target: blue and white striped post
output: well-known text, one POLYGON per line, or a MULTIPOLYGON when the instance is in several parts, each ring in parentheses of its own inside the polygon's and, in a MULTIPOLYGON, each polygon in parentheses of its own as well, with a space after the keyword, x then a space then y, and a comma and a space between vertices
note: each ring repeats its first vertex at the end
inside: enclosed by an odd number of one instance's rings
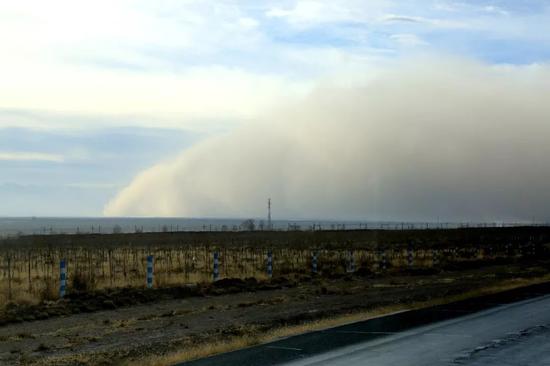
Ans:
POLYGON ((61 259, 60 264, 60 282, 59 295, 61 299, 65 296, 66 290, 67 272, 66 265, 66 261, 65 259, 61 259))
POLYGON ((348 261, 347 271, 348 273, 352 273, 355 272, 355 265, 354 254, 352 250, 349 250, 348 253, 348 261))
POLYGON ((318 258, 318 254, 315 250, 312 254, 312 272, 313 274, 317 274, 318 270, 318 261, 317 256, 318 258))
POLYGON ((413 251, 412 246, 410 243, 407 249, 407 257, 408 267, 412 267, 413 265, 413 251))
POLYGON ((273 255, 271 250, 269 250, 267 254, 267 274, 269 278, 272 278, 273 268, 273 255))
POLYGON ((432 267, 438 267, 439 265, 439 251, 435 249, 433 249, 432 252, 432 267))
POLYGON ((518 244, 520 245, 520 253, 521 257, 524 257, 526 253, 525 246, 526 245, 522 243, 518 244))
POLYGON ((213 281, 217 281, 219 278, 219 252, 217 251, 215 251, 213 255, 213 281))
POLYGON ((382 262, 382 266, 381 266, 383 271, 386 271, 387 267, 387 259, 386 250, 383 250, 381 256, 382 256, 381 260, 382 262))
POLYGON ((146 280, 147 288, 152 288, 153 286, 153 257, 152 255, 148 255, 147 258, 147 269, 146 280))

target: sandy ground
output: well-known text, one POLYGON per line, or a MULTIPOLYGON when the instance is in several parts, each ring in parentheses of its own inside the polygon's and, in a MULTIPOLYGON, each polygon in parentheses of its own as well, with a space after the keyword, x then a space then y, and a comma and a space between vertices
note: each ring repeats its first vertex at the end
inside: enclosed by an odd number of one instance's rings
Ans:
POLYGON ((265 332, 280 326, 298 324, 308 321, 396 304, 408 304, 462 293, 468 290, 508 283, 516 279, 542 277, 550 272, 548 263, 522 263, 494 265, 483 268, 435 273, 396 273, 384 276, 349 276, 335 279, 302 277, 298 281, 291 279, 282 280, 278 286, 246 286, 236 293, 229 293, 212 288, 192 296, 170 299, 160 295, 158 300, 132 306, 121 306, 115 309, 77 313, 71 312, 41 320, 22 321, 0 325, 0 365, 34 364, 47 365, 116 365, 128 360, 136 361, 151 355, 161 355, 190 346, 236 336, 265 332))

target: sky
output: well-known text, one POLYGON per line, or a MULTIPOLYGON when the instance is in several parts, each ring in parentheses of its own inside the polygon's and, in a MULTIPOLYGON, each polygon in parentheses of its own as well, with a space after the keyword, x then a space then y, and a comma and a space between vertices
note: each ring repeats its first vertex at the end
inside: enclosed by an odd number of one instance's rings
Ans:
POLYGON ((543 186, 550 174, 545 136, 549 136, 550 112, 544 97, 550 94, 550 2, 541 0, 445 1, 416 0, 266 1, 183 0, 143 1, 0 0, 0 216, 146 216, 263 217, 267 197, 272 197, 275 217, 377 220, 550 220, 550 197, 543 186))

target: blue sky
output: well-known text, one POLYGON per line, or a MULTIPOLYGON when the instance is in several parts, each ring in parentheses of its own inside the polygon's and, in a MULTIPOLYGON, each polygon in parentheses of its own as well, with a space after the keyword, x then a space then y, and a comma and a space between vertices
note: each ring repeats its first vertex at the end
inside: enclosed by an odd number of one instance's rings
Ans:
POLYGON ((91 216, 102 215, 104 205, 145 168, 175 156, 205 138, 251 123, 278 106, 302 99, 322 84, 349 85, 367 81, 381 70, 404 59, 427 55, 474 59, 490 65, 524 65, 547 64, 550 57, 550 2, 541 0, 493 1, 354 0, 192 1, 54 1, 0 1, 0 212, 0 216, 50 215, 91 216))
POLYGON ((200 138, 200 134, 177 129, 162 129, 135 127, 114 127, 110 128, 76 130, 37 130, 21 128, 8 128, 0 129, 0 144, 4 150, 13 152, 12 159, 0 156, 0 164, 4 181, 0 183, 0 200, 6 215, 44 215, 63 216, 77 211, 80 215, 95 216, 101 213, 106 200, 116 194, 136 172, 165 158, 179 151, 200 138), (28 156, 16 154, 24 146, 26 151, 41 152, 28 156))

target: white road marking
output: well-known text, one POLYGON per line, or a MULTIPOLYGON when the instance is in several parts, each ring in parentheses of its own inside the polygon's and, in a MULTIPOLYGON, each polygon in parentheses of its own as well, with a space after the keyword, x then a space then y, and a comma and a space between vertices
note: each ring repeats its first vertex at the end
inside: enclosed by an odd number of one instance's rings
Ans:
POLYGON ((298 351, 302 351, 302 349, 289 347, 275 346, 266 346, 266 348, 274 349, 287 350, 298 351))
MULTIPOLYGON (((406 330, 405 332, 384 332, 364 331, 333 331, 334 333, 353 334, 376 334, 374 335, 383 334, 391 335, 398 334, 406 334, 406 330)), ((463 334, 441 333, 436 333, 431 332, 427 333, 423 333, 418 335, 437 336, 441 336, 462 337, 472 337, 471 335, 467 334, 463 334)))

